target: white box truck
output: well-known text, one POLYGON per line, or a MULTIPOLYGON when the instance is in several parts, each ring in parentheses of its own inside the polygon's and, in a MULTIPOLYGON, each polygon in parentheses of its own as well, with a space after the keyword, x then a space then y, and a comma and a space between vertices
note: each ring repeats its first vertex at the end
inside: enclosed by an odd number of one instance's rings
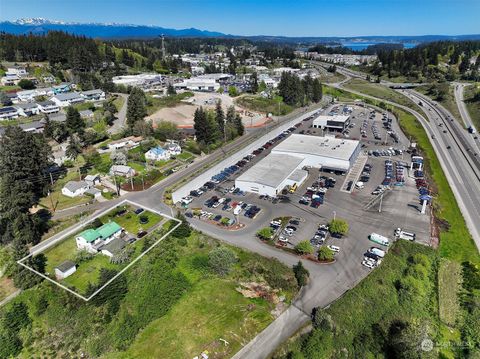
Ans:
POLYGON ((375 233, 372 233, 369 237, 369 238, 371 241, 384 246, 389 246, 390 243, 388 238, 379 234, 375 233))
POLYGON ((369 250, 369 252, 379 257, 383 258, 385 255, 386 254, 385 251, 384 251, 379 248, 375 247, 371 247, 369 250))

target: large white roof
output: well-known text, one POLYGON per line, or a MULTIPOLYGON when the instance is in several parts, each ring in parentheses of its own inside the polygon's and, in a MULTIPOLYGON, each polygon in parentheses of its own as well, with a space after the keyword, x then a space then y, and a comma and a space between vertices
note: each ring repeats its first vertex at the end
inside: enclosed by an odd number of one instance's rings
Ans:
POLYGON ((319 115, 313 120, 314 124, 316 122, 322 122, 326 123, 328 121, 343 122, 343 123, 347 121, 350 117, 349 115, 319 115))
POLYGON ((304 160, 303 157, 287 155, 280 155, 272 153, 238 177, 236 181, 245 182, 252 182, 276 188, 296 170, 304 160))
POLYGON ((325 136, 325 137, 297 134, 293 134, 273 148, 272 153, 277 154, 284 153, 282 154, 303 155, 310 155, 326 157, 349 161, 359 144, 359 141, 353 140, 339 139, 332 137, 325 136))

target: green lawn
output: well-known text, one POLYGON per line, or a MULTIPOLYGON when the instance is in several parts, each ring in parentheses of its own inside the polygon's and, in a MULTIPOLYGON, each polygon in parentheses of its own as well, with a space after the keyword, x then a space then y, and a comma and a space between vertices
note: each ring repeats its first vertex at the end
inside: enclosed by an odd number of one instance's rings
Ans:
POLYGON ((47 258, 46 274, 47 273, 53 277, 54 277, 54 268, 66 260, 73 260, 77 252, 77 248, 75 239, 74 235, 63 240, 53 247, 47 249, 44 253, 47 258))
POLYGON ((123 207, 129 212, 121 216, 116 216, 113 211, 105 215, 100 218, 104 224, 110 221, 114 221, 117 223, 127 231, 132 234, 136 234, 140 229, 147 230, 161 221, 163 217, 155 213, 145 210, 140 215, 136 215, 133 211, 131 207, 127 205, 123 207), (148 218, 148 222, 145 224, 140 224, 140 217, 145 216, 148 218))
POLYGON ((137 173, 141 173, 145 171, 145 165, 143 163, 137 162, 129 161, 128 160, 127 165, 134 169, 137 173))
POLYGON ((456 262, 446 260, 442 260, 440 264, 438 272, 438 285, 439 307, 439 315, 441 320, 446 324, 452 327, 456 324, 457 315, 460 309, 459 297, 460 293, 462 274, 462 269, 460 264, 456 262))
POLYGON ((13 86, 4 86, 0 85, 0 91, 9 92, 20 90, 22 89, 20 87, 15 85, 13 86))
POLYGON ((422 112, 420 108, 406 97, 392 89, 386 86, 375 83, 372 83, 365 80, 354 78, 346 83, 344 86, 355 91, 361 92, 368 95, 387 100, 409 107, 419 112, 422 112))
POLYGON ((177 159, 181 161, 187 161, 193 159, 195 156, 191 153, 187 151, 183 151, 183 152, 176 156, 177 159))
POLYGON ((246 95, 240 97, 235 100, 236 104, 246 109, 262 113, 271 113, 274 115, 285 115, 291 112, 294 108, 286 104, 281 101, 280 102, 274 99, 268 98, 263 97, 259 95, 246 95))
POLYGON ((474 124, 477 130, 480 131, 480 95, 474 96, 480 92, 480 82, 475 84, 464 88, 464 98, 467 109, 474 124))
POLYGON ((115 100, 113 100, 113 104, 114 104, 118 112, 122 108, 125 101, 123 97, 121 96, 117 96, 115 100))

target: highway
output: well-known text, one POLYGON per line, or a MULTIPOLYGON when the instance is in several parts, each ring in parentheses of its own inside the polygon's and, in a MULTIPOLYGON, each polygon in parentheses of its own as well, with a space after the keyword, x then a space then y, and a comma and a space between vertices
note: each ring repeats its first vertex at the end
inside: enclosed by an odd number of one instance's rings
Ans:
MULTIPOLYGON (((416 103, 421 102, 425 111, 425 116, 410 108, 393 102, 367 95, 343 87, 345 80, 340 83, 330 84, 334 87, 369 98, 399 107, 413 114, 422 125, 428 136, 454 194, 466 223, 478 249, 480 248, 480 155, 473 136, 467 133, 447 110, 431 99, 411 89, 398 89, 397 91, 406 96, 416 103), (442 122, 442 127, 438 126, 442 122)), ((337 71, 349 78, 352 73, 357 77, 366 78, 356 72, 337 66, 337 71)), ((391 84, 384 81, 386 85, 391 84)))

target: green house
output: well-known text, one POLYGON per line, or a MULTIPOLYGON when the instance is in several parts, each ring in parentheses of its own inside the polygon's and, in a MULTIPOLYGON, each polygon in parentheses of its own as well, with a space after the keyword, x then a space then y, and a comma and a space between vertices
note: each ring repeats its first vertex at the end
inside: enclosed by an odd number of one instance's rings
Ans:
POLYGON ((108 243, 115 238, 119 236, 122 231, 122 227, 115 222, 112 221, 104 224, 96 229, 87 229, 77 235, 76 240, 78 250, 79 249, 86 250, 92 253, 98 252, 99 247, 108 243))

